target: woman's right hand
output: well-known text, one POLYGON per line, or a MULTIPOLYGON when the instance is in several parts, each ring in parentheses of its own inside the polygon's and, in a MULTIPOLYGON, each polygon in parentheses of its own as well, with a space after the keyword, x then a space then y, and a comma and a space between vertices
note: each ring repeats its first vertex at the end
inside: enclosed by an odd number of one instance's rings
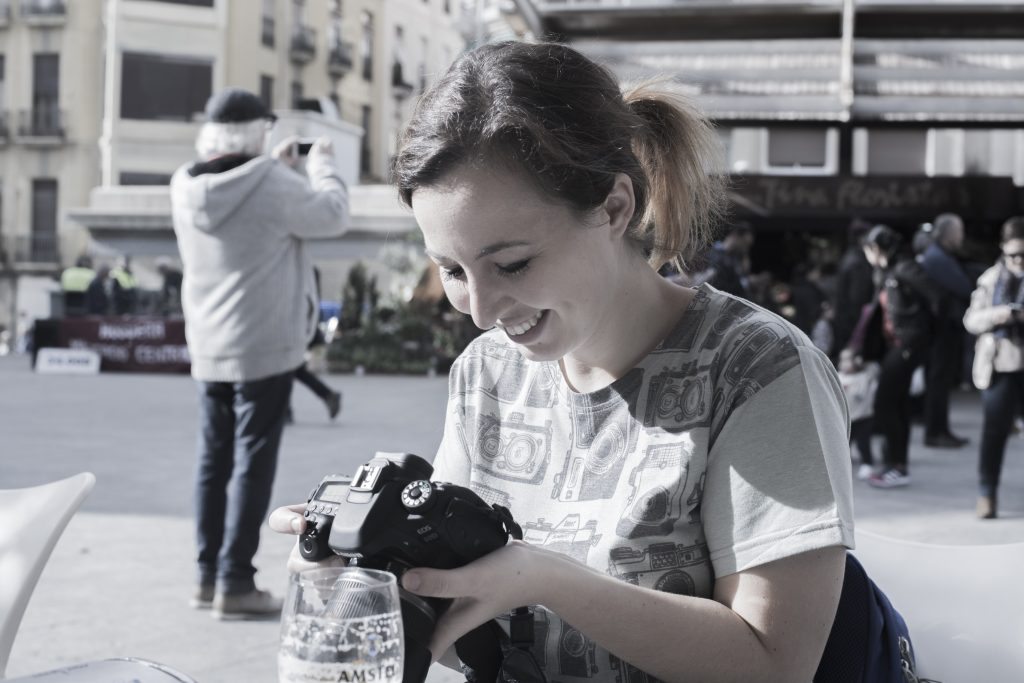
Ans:
MULTIPOLYGON (((301 535, 305 529, 306 521, 303 516, 306 504, 298 504, 276 508, 270 515, 269 520, 269 527, 278 533, 301 535)), ((320 561, 314 562, 304 559, 300 554, 298 539, 289 556, 287 567, 290 572, 295 573, 311 569, 316 569, 329 567, 346 566, 347 560, 340 556, 335 555, 320 561)))

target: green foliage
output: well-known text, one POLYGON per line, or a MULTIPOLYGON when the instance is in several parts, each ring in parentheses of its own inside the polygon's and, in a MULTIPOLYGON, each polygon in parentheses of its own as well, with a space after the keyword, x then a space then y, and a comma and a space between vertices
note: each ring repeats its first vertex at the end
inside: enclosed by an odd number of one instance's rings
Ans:
POLYGON ((351 372, 361 366, 366 372, 422 374, 434 369, 445 373, 454 359, 479 332, 467 317, 451 310, 446 302, 438 308, 414 303, 382 307, 375 277, 369 279, 365 266, 358 262, 351 270, 342 292, 342 308, 338 334, 327 348, 326 359, 330 372, 351 372))

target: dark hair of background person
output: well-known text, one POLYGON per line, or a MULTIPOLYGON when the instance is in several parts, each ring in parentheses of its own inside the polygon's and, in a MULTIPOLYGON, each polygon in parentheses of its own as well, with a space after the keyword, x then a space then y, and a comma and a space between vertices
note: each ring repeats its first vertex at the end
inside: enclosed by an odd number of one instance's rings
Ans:
POLYGON ((686 262, 705 248, 724 209, 724 177, 712 172, 720 146, 709 123, 686 98, 648 82, 622 92, 613 74, 568 46, 551 43, 503 42, 482 46, 462 56, 420 99, 402 137, 392 172, 402 201, 410 207, 414 190, 437 182, 461 164, 500 164, 525 173, 544 195, 585 214, 603 205, 619 173, 625 173, 631 180, 637 205, 628 232, 654 269, 670 262, 681 270, 686 262))
POLYGON ((1001 230, 1001 242, 1006 242, 1013 239, 1024 239, 1024 216, 1015 216, 1006 220, 1003 224, 1001 230))
POLYGON ((870 244, 879 248, 881 252, 890 257, 896 253, 900 247, 902 242, 902 237, 892 229, 884 225, 875 225, 868 234, 865 239, 865 244, 870 244))

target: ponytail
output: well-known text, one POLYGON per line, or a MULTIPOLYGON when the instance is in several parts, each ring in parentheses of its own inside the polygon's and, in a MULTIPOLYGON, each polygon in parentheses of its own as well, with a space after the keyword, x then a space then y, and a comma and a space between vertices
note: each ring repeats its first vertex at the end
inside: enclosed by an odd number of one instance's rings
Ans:
POLYGON ((623 94, 626 105, 644 123, 633 135, 632 148, 647 178, 649 198, 635 228, 637 239, 649 248, 648 262, 657 269, 668 262, 682 271, 690 260, 704 249, 711 240, 714 228, 724 214, 726 182, 718 166, 721 155, 721 147, 712 126, 688 98, 667 88, 663 81, 648 81, 626 89, 623 94))

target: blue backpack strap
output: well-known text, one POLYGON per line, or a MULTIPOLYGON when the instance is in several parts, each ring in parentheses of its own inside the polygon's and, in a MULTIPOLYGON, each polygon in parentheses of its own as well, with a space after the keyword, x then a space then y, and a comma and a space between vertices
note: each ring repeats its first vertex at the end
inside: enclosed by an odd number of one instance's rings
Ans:
POLYGON ((824 652, 814 679, 814 683, 917 683, 915 662, 908 628, 904 620, 881 590, 868 576, 863 567, 852 554, 847 553, 844 581, 836 616, 824 652))

